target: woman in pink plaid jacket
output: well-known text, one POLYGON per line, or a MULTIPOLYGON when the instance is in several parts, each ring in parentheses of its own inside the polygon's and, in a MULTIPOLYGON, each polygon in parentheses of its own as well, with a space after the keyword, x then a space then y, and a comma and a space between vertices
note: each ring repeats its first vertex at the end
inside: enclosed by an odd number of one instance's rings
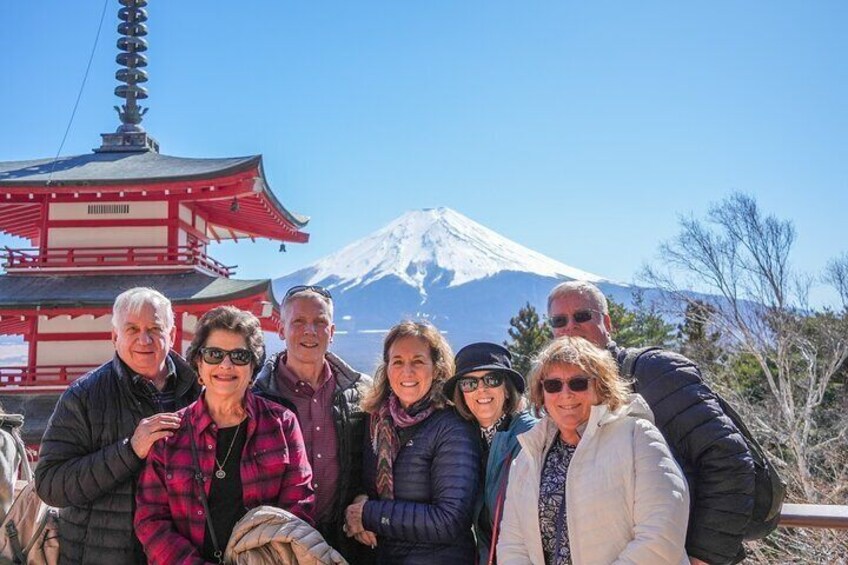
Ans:
POLYGON ((287 510, 310 523, 313 503, 312 474, 298 422, 291 410, 256 397, 249 390, 252 378, 265 357, 262 329, 256 316, 232 307, 224 306, 213 309, 201 319, 187 355, 188 361, 195 367, 204 390, 197 401, 180 412, 180 428, 153 445, 139 481, 134 522, 136 533, 151 564, 221 562, 222 554, 235 524, 250 509, 264 504, 287 510))

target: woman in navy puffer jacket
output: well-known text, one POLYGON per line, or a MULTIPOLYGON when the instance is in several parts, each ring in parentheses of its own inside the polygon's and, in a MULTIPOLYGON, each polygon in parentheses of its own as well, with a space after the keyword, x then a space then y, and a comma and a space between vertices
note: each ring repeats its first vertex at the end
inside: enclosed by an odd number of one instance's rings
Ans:
POLYGON ((454 371, 452 351, 438 330, 428 323, 403 322, 390 330, 384 342, 382 363, 375 374, 374 387, 363 400, 363 409, 370 414, 370 442, 365 447, 363 477, 365 494, 358 497, 346 512, 346 532, 362 543, 376 548, 377 563, 408 564, 474 564, 475 546, 471 530, 474 503, 479 481, 480 445, 475 428, 446 406, 441 387, 454 371))

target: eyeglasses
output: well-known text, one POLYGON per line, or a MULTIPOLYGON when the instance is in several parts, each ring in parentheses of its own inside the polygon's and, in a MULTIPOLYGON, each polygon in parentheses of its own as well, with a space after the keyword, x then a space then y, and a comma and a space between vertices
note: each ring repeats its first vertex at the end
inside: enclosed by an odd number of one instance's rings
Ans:
MULTIPOLYGON (((597 310, 585 309, 576 311, 571 316, 571 318, 575 324, 582 324, 588 322, 592 319, 594 313, 600 314, 601 312, 597 310)), ((567 326, 569 321, 569 315, 565 314, 550 317, 549 324, 554 328, 561 328, 567 326)))
POLYGON ((485 388, 495 388, 503 384, 505 376, 501 373, 492 372, 486 374, 479 378, 471 377, 466 377, 460 378, 457 382, 460 391, 464 393, 470 393, 477 389, 480 383, 482 382, 485 388))
POLYGON ((565 381, 560 379, 546 379, 542 380, 542 386, 545 392, 552 394, 560 393, 566 385, 572 392, 584 392, 588 389, 590 380, 594 377, 578 376, 565 381))
POLYGON ((250 350, 242 348, 227 350, 215 347, 204 347, 200 349, 201 357, 205 363, 212 365, 217 365, 222 363, 225 357, 229 356, 233 365, 240 366, 244 366, 250 364, 253 360, 253 354, 250 350))
POLYGON ((297 285, 288 289, 285 295, 283 302, 287 301, 291 297, 301 292, 310 291, 314 292, 332 301, 332 294, 325 288, 318 285, 297 285))

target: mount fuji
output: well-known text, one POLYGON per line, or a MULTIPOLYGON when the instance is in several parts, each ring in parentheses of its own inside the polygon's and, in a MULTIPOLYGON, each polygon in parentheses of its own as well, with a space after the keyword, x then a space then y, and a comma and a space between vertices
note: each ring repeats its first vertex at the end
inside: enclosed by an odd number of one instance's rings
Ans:
POLYGON ((287 289, 297 284, 322 285, 334 296, 336 332, 333 350, 361 370, 371 372, 380 358, 382 337, 391 326, 404 319, 428 319, 444 332, 454 349, 475 341, 501 342, 508 338, 509 321, 527 301, 544 314, 548 292, 558 283, 567 280, 587 280, 596 284, 608 295, 625 304, 630 304, 633 287, 564 264, 514 242, 449 208, 433 208, 408 212, 381 229, 302 269, 274 280, 275 295, 281 298, 287 289))

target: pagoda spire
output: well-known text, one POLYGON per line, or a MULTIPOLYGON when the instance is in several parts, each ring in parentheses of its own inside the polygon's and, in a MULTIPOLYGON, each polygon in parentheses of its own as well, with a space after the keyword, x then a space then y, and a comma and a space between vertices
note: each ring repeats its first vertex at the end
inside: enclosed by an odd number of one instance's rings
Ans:
POLYGON ((118 11, 119 24, 117 29, 120 36, 116 44, 120 51, 116 57, 116 62, 123 67, 116 71, 115 77, 120 83, 114 90, 116 96, 125 99, 125 104, 116 107, 121 123, 115 134, 101 134, 103 141, 101 148, 94 150, 100 152, 125 151, 158 151, 158 143, 146 133, 141 124, 144 115, 149 108, 139 106, 138 101, 148 98, 147 89, 140 84, 147 82, 148 76, 144 69, 147 65, 147 59, 144 53, 147 51, 147 42, 144 38, 148 33, 146 23, 148 18, 146 10, 147 0, 118 0, 123 7, 118 11))

